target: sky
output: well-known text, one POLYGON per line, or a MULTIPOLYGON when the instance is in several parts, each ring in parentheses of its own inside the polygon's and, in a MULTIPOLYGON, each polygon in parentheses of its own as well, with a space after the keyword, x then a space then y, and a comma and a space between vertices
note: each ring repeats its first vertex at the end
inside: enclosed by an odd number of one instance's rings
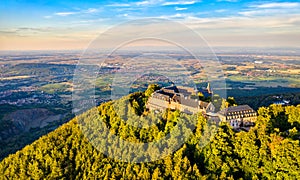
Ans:
MULTIPOLYGON (((1 0, 0 7, 0 50, 61 50, 86 49, 90 42, 109 29, 125 22, 143 18, 164 18, 182 23, 196 32, 202 35, 211 46, 230 47, 300 47, 300 1, 267 1, 219 0, 213 1, 199 0, 138 0, 134 1, 76 0, 33 0, 29 1, 21 0, 1 0)), ((184 32, 180 32, 178 35, 184 37, 184 32)))

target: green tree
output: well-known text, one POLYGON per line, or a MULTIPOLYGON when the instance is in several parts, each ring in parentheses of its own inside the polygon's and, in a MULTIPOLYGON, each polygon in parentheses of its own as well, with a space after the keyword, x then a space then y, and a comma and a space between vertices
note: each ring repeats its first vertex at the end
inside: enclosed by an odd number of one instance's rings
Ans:
POLYGON ((154 91, 155 93, 155 91, 160 89, 159 85, 155 84, 150 84, 145 92, 145 97, 146 95, 147 99, 151 96, 154 91))
POLYGON ((300 105, 296 106, 297 107, 293 106, 290 106, 286 107, 286 113, 288 116, 288 121, 292 126, 298 128, 296 129, 300 130, 300 105))
POLYGON ((236 106, 237 104, 236 99, 235 101, 234 97, 228 97, 227 100, 227 104, 228 102, 229 106, 236 106))

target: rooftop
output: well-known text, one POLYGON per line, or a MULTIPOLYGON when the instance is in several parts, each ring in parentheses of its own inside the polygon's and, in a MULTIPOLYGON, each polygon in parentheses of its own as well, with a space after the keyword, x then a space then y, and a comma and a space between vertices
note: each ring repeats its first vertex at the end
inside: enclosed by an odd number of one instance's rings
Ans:
POLYGON ((239 112, 244 114, 249 113, 254 113, 255 111, 248 105, 240 105, 238 106, 231 106, 220 111, 220 114, 225 115, 229 115, 230 113, 239 112))
POLYGON ((169 86, 164 88, 163 88, 154 92, 153 97, 167 100, 168 99, 169 101, 169 98, 176 102, 177 102, 183 105, 191 107, 196 108, 200 107, 202 109, 207 107, 208 105, 208 103, 200 101, 201 100, 191 98, 191 95, 196 93, 197 91, 194 89, 190 87, 174 86, 169 86))

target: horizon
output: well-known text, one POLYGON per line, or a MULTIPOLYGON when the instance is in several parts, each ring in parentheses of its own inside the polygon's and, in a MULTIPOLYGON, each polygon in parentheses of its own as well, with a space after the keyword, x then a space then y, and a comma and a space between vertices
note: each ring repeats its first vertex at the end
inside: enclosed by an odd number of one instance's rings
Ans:
MULTIPOLYGON (((292 46, 272 47, 256 47, 252 46, 246 47, 248 46, 243 47, 237 46, 208 46, 217 53, 223 53, 229 51, 232 53, 245 53, 245 51, 249 51, 251 53, 258 53, 252 51, 258 51, 265 50, 264 53, 271 53, 268 51, 272 51, 280 49, 284 51, 280 52, 277 53, 283 53, 286 51, 293 51, 300 52, 300 46, 298 47, 292 46), (241 52, 236 52, 238 50, 241 52), (225 52, 220 52, 223 51, 225 52)), ((88 46, 84 48, 72 49, 22 49, 18 49, 6 50, 0 49, 0 53, 13 52, 21 52, 19 53, 25 52, 23 53, 32 52, 71 52, 73 53, 78 52, 82 53, 88 46)), ((149 52, 152 51, 162 52, 163 51, 175 51, 173 52, 179 51, 175 49, 158 48, 153 50, 148 50, 149 52)), ((139 49, 124 49, 121 51, 126 51, 130 52, 131 51, 135 51, 139 52, 140 51, 144 51, 144 49, 142 49, 148 46, 144 46, 144 47, 139 47, 139 49)))

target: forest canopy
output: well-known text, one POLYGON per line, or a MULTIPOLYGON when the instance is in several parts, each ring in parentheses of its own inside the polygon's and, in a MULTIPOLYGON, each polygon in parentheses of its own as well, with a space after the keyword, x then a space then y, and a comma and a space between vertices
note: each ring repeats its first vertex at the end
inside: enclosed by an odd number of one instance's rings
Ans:
MULTIPOLYGON (((235 132, 227 123, 223 123, 219 126, 215 126, 216 133, 211 140, 204 146, 199 145, 208 121, 200 113, 193 118, 176 111, 164 111, 159 116, 152 112, 144 112, 145 100, 149 94, 140 92, 120 99, 119 101, 128 102, 126 106, 117 108, 112 101, 103 104, 95 108, 99 114, 100 120, 91 115, 91 110, 81 114, 52 132, 46 135, 14 154, 10 155, 0 163, 0 179, 87 179, 91 178, 102 179, 240 179, 296 179, 300 177, 300 148, 299 144, 300 106, 288 106, 272 105, 268 107, 261 107, 258 111, 258 118, 255 126, 251 128, 249 132, 235 132), (80 123, 98 123, 103 122, 109 129, 111 133, 129 142, 149 142, 157 140, 163 137, 174 128, 182 117, 189 120, 196 119, 195 128, 192 132, 192 136, 174 152, 158 160, 141 163, 132 163, 119 161, 109 157, 101 152, 91 144, 89 140, 84 134, 85 129, 80 127, 80 123), (128 120, 136 118, 146 119, 147 115, 157 119, 156 124, 145 128, 137 128, 138 125, 134 126, 126 124, 128 120)), ((147 157, 151 160, 157 153, 152 152, 147 157)), ((100 126, 93 126, 95 131, 101 131, 100 126)), ((126 149, 120 150, 119 154, 126 153, 126 149)), ((169 144, 171 146, 177 143, 175 138, 173 143, 169 144)), ((174 133, 183 133, 184 129, 174 133)))

